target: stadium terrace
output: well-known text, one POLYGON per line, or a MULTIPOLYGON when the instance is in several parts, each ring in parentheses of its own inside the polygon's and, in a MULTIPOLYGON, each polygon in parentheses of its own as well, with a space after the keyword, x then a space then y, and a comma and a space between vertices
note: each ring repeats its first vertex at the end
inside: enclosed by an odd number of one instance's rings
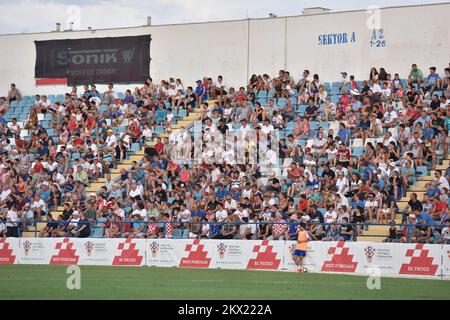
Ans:
POLYGON ((296 78, 284 69, 275 75, 253 75, 245 87, 234 87, 221 76, 205 77, 194 84, 184 84, 181 79, 172 78, 156 83, 150 78, 140 86, 121 94, 111 83, 106 91, 100 93, 95 85, 75 86, 59 95, 24 96, 19 88, 12 84, 0 102, 2 115, 0 127, 2 131, 0 173, 2 206, 0 236, 12 237, 140 238, 274 240, 295 240, 302 222, 313 241, 377 241, 438 244, 449 243, 449 185, 450 171, 448 157, 450 110, 448 106, 450 67, 430 68, 429 75, 414 63, 410 72, 402 77, 393 70, 372 68, 367 79, 358 80, 344 72, 334 83, 321 82, 319 74, 310 75, 309 69, 296 78))

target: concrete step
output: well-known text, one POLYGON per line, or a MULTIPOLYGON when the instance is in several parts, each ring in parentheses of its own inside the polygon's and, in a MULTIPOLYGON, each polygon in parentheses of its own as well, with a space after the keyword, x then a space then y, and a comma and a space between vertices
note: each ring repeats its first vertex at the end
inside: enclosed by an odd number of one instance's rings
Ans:
POLYGON ((104 183, 94 183, 88 188, 86 188, 86 192, 88 193, 93 192, 97 192, 103 185, 104 187, 104 183))
POLYGON ((374 229, 375 227, 370 225, 369 230, 363 231, 363 235, 366 236, 376 236, 387 237, 389 233, 389 227, 387 226, 380 226, 380 228, 378 229, 374 229), (385 229, 381 229, 381 227, 383 228, 385 229))
POLYGON ((407 202, 403 202, 403 201, 401 202, 397 202, 398 210, 401 212, 406 208, 407 204, 407 202))
POLYGON ((416 182, 409 190, 416 190, 421 189, 425 190, 426 189, 426 185, 430 182, 429 181, 423 180, 422 179, 417 181, 416 182))
POLYGON ((61 216, 62 214, 62 212, 61 212, 54 211, 50 212, 54 220, 57 220, 60 214, 61 216))
POLYGON ((24 232, 21 234, 22 238, 32 238, 39 237, 39 233, 31 232, 24 232))
POLYGON ((364 236, 358 236, 357 239, 358 242, 367 242, 380 243, 384 241, 386 237, 367 236, 362 235, 364 236))

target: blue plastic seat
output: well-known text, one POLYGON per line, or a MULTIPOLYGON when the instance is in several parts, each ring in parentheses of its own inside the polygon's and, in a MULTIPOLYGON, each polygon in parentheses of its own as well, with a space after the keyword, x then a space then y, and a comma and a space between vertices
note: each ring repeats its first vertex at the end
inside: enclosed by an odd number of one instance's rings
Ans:
POLYGON ((181 229, 174 229, 172 233, 172 238, 175 239, 182 239, 183 235, 183 230, 181 229))
POLYGON ((179 118, 183 118, 187 117, 187 110, 185 109, 180 109, 179 111, 178 109, 178 113, 177 117, 179 118))
POLYGON ((136 152, 140 150, 141 148, 139 143, 133 143, 131 146, 131 150, 132 152, 136 152))

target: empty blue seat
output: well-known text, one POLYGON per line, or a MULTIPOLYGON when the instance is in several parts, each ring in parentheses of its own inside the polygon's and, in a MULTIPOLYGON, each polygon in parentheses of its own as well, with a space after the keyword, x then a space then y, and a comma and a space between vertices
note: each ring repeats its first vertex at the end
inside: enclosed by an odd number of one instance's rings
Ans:
POLYGON ((185 109, 181 109, 179 110, 178 111, 178 118, 183 118, 187 117, 187 110, 185 109))
POLYGON ((318 127, 318 122, 315 121, 311 121, 310 124, 310 129, 312 130, 316 130, 318 127))
POLYGON ((154 134, 158 135, 162 133, 163 133, 164 129, 164 127, 162 126, 156 126, 154 130, 154 134))
POLYGON ((183 230, 181 229, 174 229, 172 233, 172 238, 175 239, 181 239, 183 236, 183 230))
POLYGON ((71 156, 72 161, 73 160, 78 159, 80 159, 81 156, 80 153, 72 153, 71 156))
POLYGON ((352 150, 352 156, 360 157, 361 156, 364 154, 364 147, 354 147, 352 150))
POLYGON ((141 148, 139 143, 133 143, 131 146, 131 150, 132 152, 136 152, 140 150, 141 148))
POLYGON ((299 105, 297 111, 300 115, 304 115, 306 111, 307 106, 305 105, 299 105))
POLYGON ((277 105, 281 107, 285 107, 286 106, 287 100, 286 98, 279 98, 277 104, 277 105))
POLYGON ((425 166, 418 166, 416 170, 416 175, 418 172, 419 176, 426 176, 428 172, 428 168, 425 166))

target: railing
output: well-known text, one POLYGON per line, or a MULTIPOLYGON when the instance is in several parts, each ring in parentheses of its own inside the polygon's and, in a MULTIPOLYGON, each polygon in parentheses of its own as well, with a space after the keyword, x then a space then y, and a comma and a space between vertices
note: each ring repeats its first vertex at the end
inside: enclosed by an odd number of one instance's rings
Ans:
MULTIPOLYGON (((222 227, 225 225, 239 226, 244 225, 256 225, 254 239, 265 239, 265 234, 260 233, 258 226, 286 225, 286 230, 280 235, 283 235, 287 230, 288 234, 291 226, 299 226, 301 222, 300 220, 297 222, 255 222, 251 221, 247 222, 236 222, 232 221, 214 222, 175 221, 171 222, 163 221, 148 222, 142 221, 127 221, 121 222, 99 221, 89 221, 91 232, 87 238, 105 238, 105 229, 112 229, 111 226, 118 225, 117 236, 114 238, 122 238, 131 232, 125 232, 124 227, 125 223, 131 225, 131 228, 126 228, 133 233, 133 224, 140 224, 144 226, 143 230, 140 233, 144 236, 147 232, 148 225, 158 225, 158 232, 163 233, 165 238, 167 237, 167 226, 171 225, 173 234, 173 230, 182 230, 180 237, 168 237, 178 239, 189 238, 189 233, 192 226, 199 225, 201 231, 203 225, 208 225, 208 236, 204 235, 206 239, 213 239, 217 237, 211 232, 218 230, 217 239, 225 239, 220 237, 222 227), (102 229, 102 235, 95 235, 94 229, 102 229), (182 235, 187 230, 187 237, 182 235), (218 226, 218 229, 212 229, 218 226)), ((446 227, 446 225, 436 222, 436 224, 383 224, 361 223, 331 223, 305 222, 308 231, 310 231, 312 226, 323 226, 323 232, 327 232, 330 228, 334 228, 338 230, 342 226, 353 226, 353 234, 349 240, 357 241, 359 231, 372 226, 393 226, 400 229, 413 227, 418 230, 432 228, 432 231, 446 227)), ((41 234, 37 229, 38 224, 46 224, 50 221, 36 220, 30 220, 26 222, 17 222, 17 226, 25 224, 28 226, 33 225, 35 228, 34 232, 36 239, 41 234)), ((62 226, 66 228, 70 225, 84 225, 88 222, 79 221, 77 222, 63 221, 52 221, 55 225, 55 227, 62 226)), ((76 237, 76 235, 67 234, 67 237, 76 237)), ((342 236, 337 232, 333 237, 342 236)), ((326 233, 325 238, 329 236, 326 233)), ((269 236, 273 236, 272 232, 269 236)))

